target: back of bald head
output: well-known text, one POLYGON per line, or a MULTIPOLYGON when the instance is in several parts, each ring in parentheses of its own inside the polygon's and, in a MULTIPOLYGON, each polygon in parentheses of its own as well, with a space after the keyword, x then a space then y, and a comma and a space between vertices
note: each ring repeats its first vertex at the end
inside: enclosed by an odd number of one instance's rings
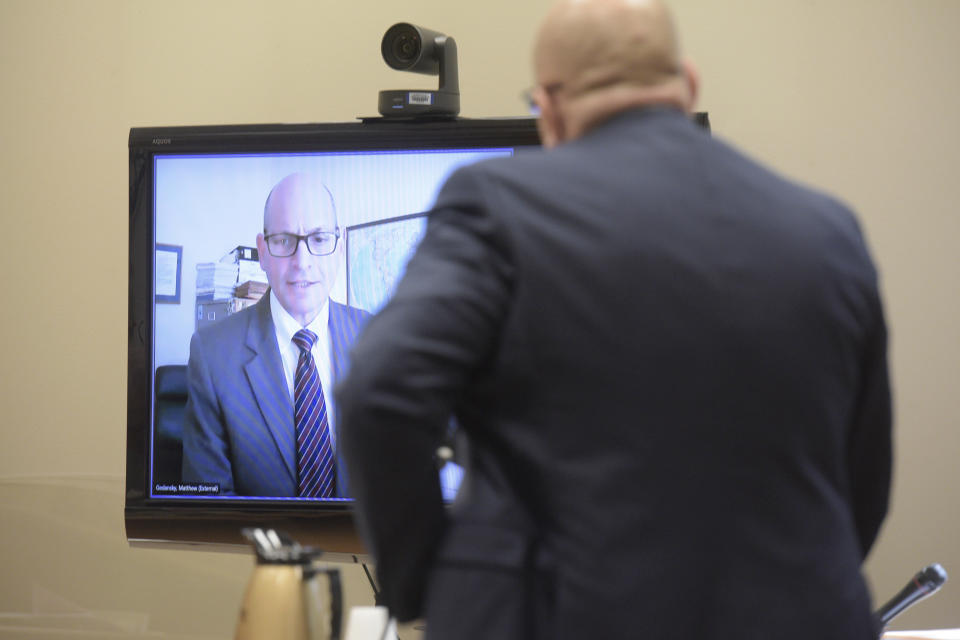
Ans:
POLYGON ((662 2, 655 0, 562 0, 549 12, 540 29, 535 50, 535 70, 551 83, 562 82, 576 92, 618 83, 653 86, 675 78, 680 71, 681 60, 677 35, 669 12, 662 2))
POLYGON ((665 102, 687 110, 691 109, 695 91, 695 80, 687 75, 694 72, 682 60, 677 32, 670 12, 661 0, 562 0, 546 15, 538 34, 534 50, 534 70, 538 86, 559 87, 568 100, 589 99, 584 116, 592 116, 594 111, 617 111, 635 104, 665 102), (596 96, 611 98, 606 103, 596 96))

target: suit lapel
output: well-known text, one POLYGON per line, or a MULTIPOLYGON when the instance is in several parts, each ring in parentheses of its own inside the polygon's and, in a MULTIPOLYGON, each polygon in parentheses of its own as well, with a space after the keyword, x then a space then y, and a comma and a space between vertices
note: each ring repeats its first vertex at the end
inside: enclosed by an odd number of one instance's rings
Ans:
POLYGON ((297 478, 293 421, 293 410, 278 349, 275 330, 270 312, 269 295, 265 295, 256 306, 257 311, 249 326, 245 345, 254 352, 254 356, 244 367, 255 399, 268 430, 294 484, 297 478))
MULTIPOLYGON (((331 338, 331 362, 334 386, 346 375, 349 369, 349 350, 359 331, 361 314, 346 306, 330 300, 328 319, 328 327, 331 338)), ((337 480, 336 489, 338 497, 350 497, 346 467, 338 447, 337 452, 337 480)), ((336 434, 336 442, 340 442, 339 432, 336 434)), ((339 430, 339 420, 335 423, 339 430)), ((329 393, 334 393, 332 388, 329 393)))
POLYGON ((347 369, 346 357, 346 341, 343 336, 345 321, 345 311, 339 304, 330 299, 328 318, 328 328, 330 336, 331 346, 331 356, 332 376, 335 383, 341 379, 341 375, 347 369))

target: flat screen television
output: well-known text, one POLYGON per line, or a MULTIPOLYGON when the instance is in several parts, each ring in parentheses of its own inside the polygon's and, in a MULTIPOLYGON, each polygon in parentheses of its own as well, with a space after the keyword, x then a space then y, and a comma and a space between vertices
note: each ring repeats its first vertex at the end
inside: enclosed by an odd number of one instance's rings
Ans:
MULTIPOLYGON (((332 301, 374 313, 388 297, 426 226, 426 214, 443 182, 459 166, 489 158, 506 156, 537 148, 539 143, 534 120, 527 118, 403 122, 378 120, 327 124, 132 128, 129 137, 129 320, 127 453, 125 517, 127 538, 132 543, 248 545, 241 533, 242 527, 271 527, 333 554, 364 555, 364 550, 353 529, 350 498, 304 498, 293 495, 234 495, 213 478, 185 477, 182 460, 190 344, 194 332, 244 311, 268 293, 255 239, 263 229, 264 204, 271 188, 289 174, 304 173, 322 180, 334 202, 341 243, 339 274, 329 294, 332 301)), ((456 465, 448 465, 439 471, 446 498, 453 498, 460 474, 456 465)))

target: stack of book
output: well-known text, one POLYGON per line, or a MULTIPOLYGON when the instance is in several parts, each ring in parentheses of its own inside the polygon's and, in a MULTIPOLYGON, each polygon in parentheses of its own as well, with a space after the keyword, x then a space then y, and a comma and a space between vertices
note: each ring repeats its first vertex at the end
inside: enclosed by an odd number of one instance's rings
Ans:
POLYGON ((248 280, 238 285, 235 290, 235 297, 239 298, 257 300, 267 291, 268 287, 266 282, 255 280, 248 280))
POLYGON ((197 264, 196 313, 196 328, 200 328, 255 304, 268 289, 266 274, 260 267, 258 253, 255 247, 238 246, 216 262, 197 264))
MULTIPOLYGON (((255 247, 238 246, 222 257, 218 262, 197 264, 197 296, 208 300, 228 300, 235 298, 258 300, 267 290, 267 278, 258 261, 258 253, 255 247)), ((239 305, 238 309, 249 305, 239 305)))
MULTIPOLYGON (((259 262, 255 256, 253 259, 242 258, 237 261, 238 269, 237 286, 235 292, 235 297, 245 299, 257 300, 266 292, 268 287, 266 275, 260 266, 259 262)), ((247 249, 252 249, 254 257, 256 254, 256 249, 246 248, 247 249)), ((239 250, 244 247, 238 247, 239 250)))
POLYGON ((233 297, 237 282, 238 268, 236 264, 217 262, 215 263, 198 263, 197 268, 196 296, 213 300, 226 300, 233 297))

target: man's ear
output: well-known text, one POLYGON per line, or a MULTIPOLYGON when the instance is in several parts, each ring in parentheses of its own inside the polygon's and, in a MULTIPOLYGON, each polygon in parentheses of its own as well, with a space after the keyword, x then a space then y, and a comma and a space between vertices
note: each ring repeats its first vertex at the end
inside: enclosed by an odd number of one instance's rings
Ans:
POLYGON ((256 239, 256 243, 258 251, 258 257, 261 268, 264 268, 264 260, 268 250, 266 244, 263 233, 259 233, 256 239))
POLYGON ((565 123, 561 112, 553 95, 541 87, 536 88, 537 96, 537 103, 541 112, 536 123, 543 147, 550 149, 555 147, 565 140, 565 123))
POLYGON ((698 101, 700 84, 700 76, 698 70, 691 60, 685 58, 682 63, 682 69, 687 93, 685 109, 688 113, 692 113, 698 101))

